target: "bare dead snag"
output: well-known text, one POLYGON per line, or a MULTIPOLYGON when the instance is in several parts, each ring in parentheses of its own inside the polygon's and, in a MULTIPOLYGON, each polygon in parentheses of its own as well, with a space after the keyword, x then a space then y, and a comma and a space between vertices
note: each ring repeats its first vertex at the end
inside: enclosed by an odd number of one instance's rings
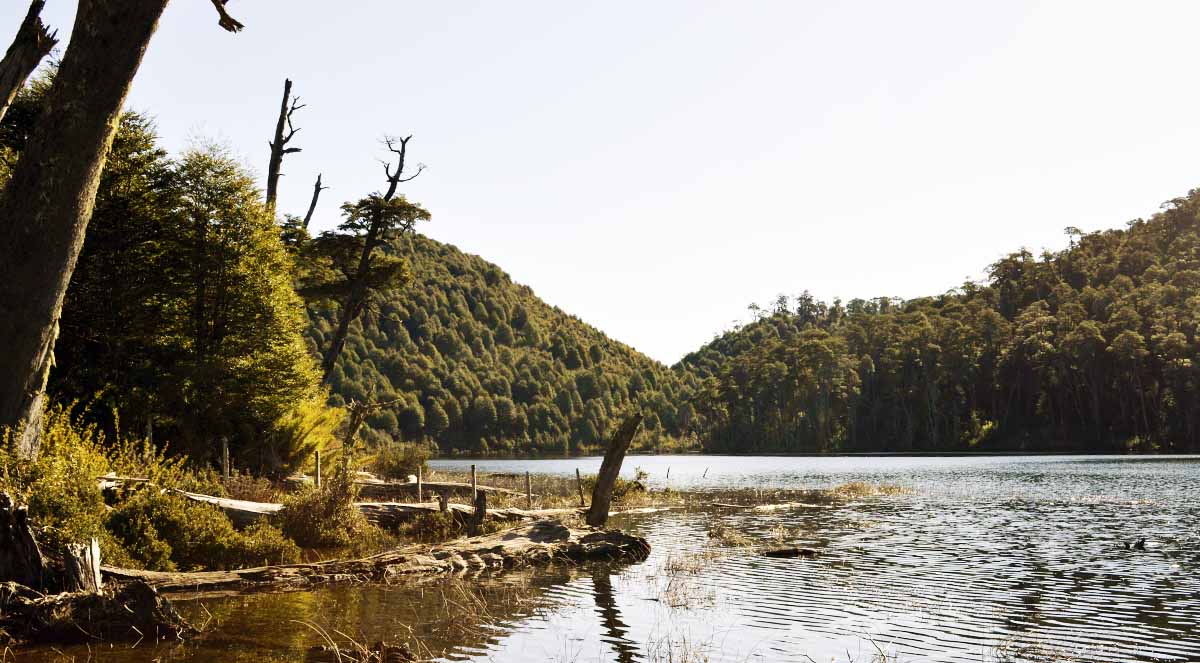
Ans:
POLYGON ((620 472, 624 457, 643 419, 643 415, 637 414, 629 417, 618 430, 612 439, 604 457, 593 492, 592 500, 585 522, 594 527, 603 527, 608 519, 613 489, 620 472))
POLYGON ((303 221, 303 228, 307 231, 316 208, 321 191, 330 188, 322 185, 322 175, 318 174, 314 187, 313 193, 309 207, 303 221))
POLYGON ((281 175, 281 165, 284 155, 300 152, 301 148, 286 147, 298 130, 293 127, 292 120, 293 113, 305 106, 299 103, 299 98, 291 96, 292 84, 291 79, 285 79, 284 90, 273 141, 269 142, 270 154, 267 179, 265 202, 269 211, 273 214, 275 210, 278 190, 278 181, 281 175))
POLYGON ((57 45, 56 32, 50 32, 41 20, 40 13, 44 6, 44 0, 33 0, 25 18, 19 28, 15 38, 0 62, 0 119, 3 118, 16 95, 42 59, 57 45))

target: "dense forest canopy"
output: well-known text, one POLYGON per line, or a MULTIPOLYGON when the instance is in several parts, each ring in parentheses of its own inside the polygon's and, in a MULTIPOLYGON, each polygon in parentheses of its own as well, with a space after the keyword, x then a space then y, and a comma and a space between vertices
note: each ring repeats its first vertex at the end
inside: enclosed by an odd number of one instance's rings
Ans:
POLYGON ((1069 247, 1036 255, 1024 250, 1006 256, 990 266, 985 284, 968 283, 951 293, 906 302, 887 299, 826 304, 805 295, 793 300, 783 297, 746 327, 727 333, 680 361, 675 370, 704 381, 694 399, 705 449, 726 452, 923 451, 976 450, 1151 451, 1200 451, 1200 343, 1200 191, 1192 191, 1149 219, 1132 221, 1124 229, 1087 233, 1068 228, 1069 247))
MULTIPOLYGON (((515 453, 566 454, 595 451, 619 421, 619 412, 636 407, 647 415, 637 446, 643 449, 678 449, 680 433, 691 423, 686 384, 670 369, 537 298, 529 288, 514 283, 499 267, 419 234, 396 241, 391 250, 411 261, 412 283, 379 299, 371 311, 354 323, 345 349, 330 379, 336 405, 348 400, 402 401, 373 415, 367 423, 367 437, 379 443, 392 438, 435 441, 444 453, 510 454, 515 453)), ((329 307, 312 306, 309 334, 313 348, 324 347, 336 321, 329 307)))
MULTIPOLYGON (((339 229, 311 238, 296 217, 273 218, 247 169, 220 148, 202 145, 175 157, 160 149, 150 121, 135 112, 123 115, 101 180, 93 217, 64 305, 49 393, 57 402, 85 402, 98 422, 141 430, 199 460, 212 460, 226 441, 240 464, 272 472, 286 472, 335 435, 349 402, 376 404, 359 433, 371 447, 399 441, 426 444, 445 454, 572 454, 596 451, 628 410, 647 417, 634 449, 663 451, 764 452, 943 451, 978 450, 1197 451, 1200 447, 1197 327, 1200 323, 1200 192, 1170 202, 1156 215, 1115 230, 1086 233, 1068 228, 1069 246, 1060 252, 1014 252, 989 267, 987 279, 935 297, 821 302, 808 295, 779 298, 743 327, 726 332, 669 369, 538 298, 494 265, 415 232, 415 222, 434 216, 398 194, 347 203, 339 229), (322 383, 318 360, 327 357, 340 320, 348 322, 345 342, 322 383), (366 271, 354 256, 375 245, 366 271), (381 218, 385 229, 371 239, 366 231, 381 218), (354 302, 353 316, 340 315, 345 302, 354 302), (366 286, 353 298, 355 278, 366 286)), ((0 186, 22 151, 48 86, 43 78, 22 91, 0 124, 0 186)))

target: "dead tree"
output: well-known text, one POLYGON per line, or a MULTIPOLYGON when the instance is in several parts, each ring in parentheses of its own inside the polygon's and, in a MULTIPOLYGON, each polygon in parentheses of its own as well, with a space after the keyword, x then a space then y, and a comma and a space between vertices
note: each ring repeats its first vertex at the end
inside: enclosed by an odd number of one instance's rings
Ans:
POLYGON ((97 539, 92 538, 88 544, 67 544, 63 558, 63 589, 67 592, 76 592, 97 593, 101 591, 102 585, 100 562, 100 551, 97 539))
POLYGON ((283 157, 288 154, 297 153, 302 149, 287 146, 299 129, 293 128, 292 119, 293 114, 304 106, 299 103, 299 98, 291 95, 292 83, 291 79, 285 79, 284 91, 273 140, 269 143, 270 153, 267 178, 265 203, 271 214, 275 212, 278 189, 278 181, 281 175, 281 168, 283 157))
MULTIPOLYGON (((12 427, 18 452, 27 457, 37 456, 45 388, 52 362, 63 298, 81 248, 94 205, 100 176, 118 124, 119 114, 146 49, 168 0, 79 0, 71 38, 41 113, 0 200, 0 346, 6 349, 0 356, 0 427, 12 427)), ((231 32, 241 26, 224 14, 224 2, 213 0, 222 16, 221 25, 231 32)))
POLYGON ((393 213, 385 213, 396 194, 399 184, 411 181, 422 173, 425 165, 418 164, 416 172, 410 176, 404 177, 406 167, 407 145, 412 135, 399 139, 385 138, 387 149, 397 158, 394 170, 390 162, 384 164, 386 180, 389 186, 384 194, 372 196, 370 200, 376 203, 368 221, 357 263, 347 274, 347 293, 340 303, 338 325, 322 360, 323 383, 327 384, 345 343, 350 325, 365 309, 370 293, 370 276, 372 269, 372 258, 377 248, 384 244, 388 230, 410 230, 418 218, 428 218, 428 213, 411 206, 420 213, 400 218, 393 213))
POLYGON ((56 32, 50 32, 41 20, 40 13, 44 6, 44 0, 33 0, 15 38, 0 62, 0 119, 3 118, 16 95, 42 59, 49 54, 57 43, 56 32))
POLYGON ((303 221, 303 229, 307 231, 316 208, 320 194, 324 190, 330 188, 322 185, 322 175, 318 174, 314 187, 310 204, 303 221))
POLYGON ((638 414, 629 417, 618 430, 612 439, 604 457, 593 492, 592 501, 586 517, 586 522, 593 527, 602 527, 606 524, 611 503, 612 493, 626 453, 643 419, 642 415, 638 414))

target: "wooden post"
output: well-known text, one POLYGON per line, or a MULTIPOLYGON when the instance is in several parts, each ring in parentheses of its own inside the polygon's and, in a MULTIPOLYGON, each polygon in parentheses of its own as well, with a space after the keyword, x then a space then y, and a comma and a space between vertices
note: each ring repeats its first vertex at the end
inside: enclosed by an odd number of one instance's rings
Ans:
POLYGON ((417 478, 417 503, 422 503, 423 483, 423 472, 421 467, 418 467, 417 478))
POLYGON ((449 500, 448 493, 442 492, 437 494, 439 509, 440 513, 448 513, 449 500))
POLYGON ((481 491, 476 494, 474 501, 474 509, 469 526, 469 535, 476 536, 480 534, 486 517, 486 493, 481 491))
POLYGON ((473 503, 476 498, 478 494, 478 490, 476 465, 472 464, 471 467, 471 477, 472 499, 473 503))
POLYGON ((322 472, 321 453, 319 449, 315 451, 315 484, 318 489, 322 487, 322 472))
POLYGON ((533 505, 531 487, 531 481, 530 472, 527 470, 525 480, 527 503, 527 508, 532 509, 533 505))
POLYGON ((584 489, 580 471, 577 467, 576 471, 578 490, 579 492, 580 508, 586 507, 584 495, 584 489))
POLYGON ((601 466, 593 493, 591 506, 587 514, 586 522, 593 527, 603 527, 607 522, 613 489, 620 472, 624 457, 642 421, 642 415, 638 414, 630 417, 624 422, 612 439, 601 466))
POLYGON ((222 438, 222 478, 225 480, 229 480, 231 471, 228 439, 226 438, 222 438))
POLYGON ((669 481, 670 470, 670 466, 668 466, 665 479, 668 481, 669 481))
POLYGON ((100 551, 97 539, 91 538, 89 545, 77 544, 67 544, 63 560, 64 566, 64 592, 75 592, 98 593, 102 587, 100 567, 100 551))

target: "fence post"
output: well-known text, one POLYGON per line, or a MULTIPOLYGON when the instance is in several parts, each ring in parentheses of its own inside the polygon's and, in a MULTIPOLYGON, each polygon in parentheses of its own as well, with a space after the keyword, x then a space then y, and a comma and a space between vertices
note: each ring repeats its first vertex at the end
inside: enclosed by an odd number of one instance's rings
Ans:
POLYGON ((472 498, 473 503, 478 493, 477 474, 476 465, 472 464, 471 467, 471 478, 472 498))
POLYGON ((418 466, 417 479, 417 502, 422 504, 423 482, 423 475, 422 468, 418 466))
POLYGON ((530 472, 527 470, 525 479, 527 502, 527 508, 532 509, 533 505, 531 487, 531 481, 530 472))
POLYGON ((584 508, 586 505, 584 495, 584 489, 580 471, 578 468, 576 468, 577 482, 578 487, 580 504, 580 508, 584 508))

